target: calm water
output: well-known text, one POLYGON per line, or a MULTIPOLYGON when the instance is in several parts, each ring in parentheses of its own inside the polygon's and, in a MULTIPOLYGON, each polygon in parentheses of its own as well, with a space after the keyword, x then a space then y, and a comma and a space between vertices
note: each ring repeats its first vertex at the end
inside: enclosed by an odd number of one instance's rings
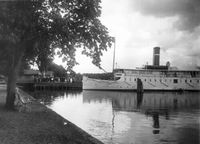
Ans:
POLYGON ((59 114, 83 129, 93 136, 100 140, 106 144, 152 144, 156 143, 161 144, 199 144, 200 130, 200 123, 199 119, 200 113, 200 93, 193 93, 186 92, 181 94, 173 92, 152 92, 144 93, 143 97, 139 97, 136 93, 132 92, 87 91, 75 92, 77 91, 71 91, 67 92, 36 92, 35 95, 41 101, 50 108, 59 114))

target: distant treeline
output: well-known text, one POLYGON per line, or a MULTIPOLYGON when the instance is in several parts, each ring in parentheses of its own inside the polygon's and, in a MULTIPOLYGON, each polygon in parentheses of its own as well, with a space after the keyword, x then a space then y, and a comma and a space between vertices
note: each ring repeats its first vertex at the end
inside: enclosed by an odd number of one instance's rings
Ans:
POLYGON ((113 80, 114 78, 114 77, 113 73, 96 73, 90 74, 92 73, 89 74, 88 72, 87 74, 83 74, 86 76, 90 78, 98 79, 105 80, 113 80))

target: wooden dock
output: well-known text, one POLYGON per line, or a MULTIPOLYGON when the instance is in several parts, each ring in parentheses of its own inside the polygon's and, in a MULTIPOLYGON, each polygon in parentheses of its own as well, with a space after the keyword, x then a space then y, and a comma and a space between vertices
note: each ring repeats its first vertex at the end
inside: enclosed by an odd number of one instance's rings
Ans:
POLYGON ((82 89, 82 83, 80 82, 69 83, 63 82, 52 82, 54 83, 48 82, 42 82, 38 83, 35 83, 34 86, 34 90, 61 90, 76 89, 82 89))
POLYGON ((66 82, 36 82, 38 83, 32 82, 33 83, 29 82, 31 83, 18 83, 18 86, 21 86, 31 90, 38 91, 53 90, 81 90, 82 88, 82 82, 72 82, 74 83, 66 82))

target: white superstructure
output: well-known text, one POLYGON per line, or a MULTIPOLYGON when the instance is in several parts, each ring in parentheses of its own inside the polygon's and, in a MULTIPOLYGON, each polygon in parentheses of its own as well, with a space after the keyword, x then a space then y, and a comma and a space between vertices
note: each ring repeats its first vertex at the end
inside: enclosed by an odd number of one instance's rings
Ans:
POLYGON ((160 47, 156 47, 155 49, 154 47, 154 53, 158 53, 158 54, 153 54, 157 57, 154 57, 153 61, 153 65, 146 65, 144 68, 140 69, 116 69, 114 70, 114 74, 115 80, 102 80, 89 78, 85 76, 83 78, 83 89, 86 90, 137 90, 137 79, 141 79, 141 80, 143 84, 143 89, 146 90, 186 90, 199 91, 200 89, 200 71, 198 70, 171 70, 170 65, 168 62, 166 66, 160 66, 159 63, 159 56, 158 58, 159 51, 160 47))

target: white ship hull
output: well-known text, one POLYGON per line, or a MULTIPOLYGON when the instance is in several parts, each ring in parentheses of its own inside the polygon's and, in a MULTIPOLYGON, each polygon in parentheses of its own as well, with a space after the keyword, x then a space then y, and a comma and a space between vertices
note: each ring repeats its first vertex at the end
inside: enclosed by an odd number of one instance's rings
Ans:
MULTIPOLYGON (((159 78, 148 78, 142 77, 144 78, 141 78, 143 85, 143 89, 146 90, 150 90, 155 91, 153 90, 168 91, 187 90, 190 91, 200 91, 200 82, 199 84, 200 79, 198 78, 159 78), (178 83, 173 83, 173 79, 176 79, 180 82, 178 83), (151 82, 148 80, 152 79, 151 82)), ((101 80, 89 78, 84 76, 83 79, 83 89, 86 90, 116 90, 133 91, 137 90, 137 81, 129 81, 125 81, 120 79, 115 81, 113 80, 101 80)))

